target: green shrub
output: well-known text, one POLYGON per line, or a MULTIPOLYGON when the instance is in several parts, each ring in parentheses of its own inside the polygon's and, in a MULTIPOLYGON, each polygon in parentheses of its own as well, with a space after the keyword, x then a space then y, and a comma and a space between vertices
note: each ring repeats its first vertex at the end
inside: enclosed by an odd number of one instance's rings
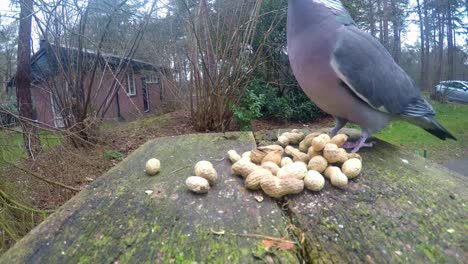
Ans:
POLYGON ((258 118, 262 117, 261 111, 262 107, 265 103, 265 95, 261 94, 256 94, 252 89, 247 89, 244 95, 241 100, 239 105, 232 105, 231 110, 235 119, 236 119, 240 126, 242 130, 251 130, 251 121, 258 118))
POLYGON ((281 91, 277 88, 259 81, 254 81, 249 87, 246 92, 252 98, 258 97, 262 99, 263 103, 260 111, 261 113, 260 117, 272 117, 274 118, 297 122, 309 122, 325 115, 304 93, 298 86, 285 91, 281 91))
POLYGON ((124 156, 124 154, 118 151, 112 150, 110 151, 105 151, 104 153, 104 157, 110 160, 116 160, 118 161, 123 160, 124 156))

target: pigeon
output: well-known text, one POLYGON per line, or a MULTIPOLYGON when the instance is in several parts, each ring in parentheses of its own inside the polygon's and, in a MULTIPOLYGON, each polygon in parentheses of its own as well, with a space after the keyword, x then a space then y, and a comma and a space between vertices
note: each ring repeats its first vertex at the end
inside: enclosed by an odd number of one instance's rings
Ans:
POLYGON ((319 108, 335 117, 336 124, 330 133, 334 135, 349 122, 359 125, 362 131, 360 138, 356 142, 346 143, 345 148, 351 148, 353 153, 364 147, 371 147, 375 142, 365 143, 369 136, 381 130, 394 120, 403 120, 418 126, 442 140, 449 139, 457 139, 434 119, 435 112, 432 106, 422 97, 418 88, 414 82, 394 60, 387 50, 372 36, 358 28, 343 5, 339 0, 289 0, 288 5, 287 40, 288 45, 287 50, 293 73, 304 92, 319 108))

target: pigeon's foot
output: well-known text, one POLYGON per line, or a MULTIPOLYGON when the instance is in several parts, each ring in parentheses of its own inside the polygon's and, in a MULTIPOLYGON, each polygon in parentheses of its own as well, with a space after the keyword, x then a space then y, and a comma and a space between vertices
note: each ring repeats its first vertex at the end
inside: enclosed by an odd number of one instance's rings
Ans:
POLYGON ((331 130, 330 134, 332 137, 336 135, 339 130, 345 126, 348 122, 346 119, 338 118, 340 117, 335 117, 336 123, 335 127, 331 130))
POLYGON ((349 149, 352 148, 351 153, 356 153, 360 148, 365 147, 373 147, 373 145, 377 142, 373 141, 368 143, 364 143, 367 138, 367 136, 363 135, 357 141, 353 142, 348 142, 343 145, 343 148, 349 149))

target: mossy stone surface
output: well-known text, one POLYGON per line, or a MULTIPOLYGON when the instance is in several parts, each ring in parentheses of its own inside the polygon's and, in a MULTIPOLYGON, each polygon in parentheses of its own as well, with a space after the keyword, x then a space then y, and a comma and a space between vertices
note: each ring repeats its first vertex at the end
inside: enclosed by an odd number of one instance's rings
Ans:
POLYGON ((235 149, 239 152, 250 150, 256 146, 251 132, 243 133, 211 134, 198 134, 155 139, 145 144, 123 161, 74 197, 1 257, 0 263, 204 263, 241 263, 262 262, 263 256, 289 264, 297 261, 296 253, 292 251, 269 252, 263 249, 261 237, 249 236, 253 234, 269 236, 291 240, 287 227, 288 222, 274 200, 266 198, 261 204, 254 199, 254 193, 245 189, 241 178, 231 174, 230 161, 225 157, 228 150, 235 149), (201 160, 209 160, 214 164, 219 176, 218 182, 207 194, 199 195, 188 191, 185 185, 185 179, 193 174, 194 164, 201 160), (161 161, 161 170, 156 176, 147 176, 144 171, 146 161, 154 157, 161 161), (154 191, 149 195, 144 192, 148 190, 154 191), (219 231, 224 231, 224 235, 220 235, 219 231))
MULTIPOLYGON (((378 140, 375 147, 362 149, 363 167, 360 177, 350 180, 346 190, 333 188, 328 180, 322 192, 315 193, 308 191, 276 201, 266 197, 262 203, 255 202, 254 195, 262 193, 245 190, 242 178, 232 175, 228 159, 224 158, 230 148, 242 153, 260 145, 270 145, 282 131, 257 132, 254 139, 252 133, 208 134, 189 135, 156 139, 147 143, 76 196, 2 256, 0 263, 215 263, 252 263, 256 262, 279 263, 381 263, 467 263, 468 249, 468 211, 466 207, 468 196, 466 178, 419 157, 401 151, 396 147, 378 140), (210 160, 218 171, 219 181, 207 194, 199 195, 189 192, 184 185, 185 179, 193 174, 193 165, 200 160, 210 160), (297 241, 296 251, 266 249, 263 243, 265 236, 297 241), (160 158, 162 169, 156 176, 146 176, 143 170, 145 162, 152 157, 160 158), (146 194, 147 189, 153 191, 151 195, 146 194)), ((352 139, 356 137, 356 130, 344 130, 352 139)))

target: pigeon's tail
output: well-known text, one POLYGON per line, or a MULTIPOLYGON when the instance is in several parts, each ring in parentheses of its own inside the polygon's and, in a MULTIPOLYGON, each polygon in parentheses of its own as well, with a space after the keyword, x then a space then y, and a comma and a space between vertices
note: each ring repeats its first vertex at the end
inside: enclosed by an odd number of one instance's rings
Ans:
POLYGON ((422 127, 426 130, 426 131, 439 138, 440 139, 444 140, 448 138, 455 140, 457 139, 441 125, 432 117, 425 117, 424 119, 427 121, 425 126, 422 127))
POLYGON ((444 140, 448 138, 455 140, 457 139, 433 118, 436 114, 433 108, 427 101, 427 100, 419 96, 414 98, 411 103, 406 106, 402 114, 402 118, 414 124, 419 126, 428 132, 440 139, 444 140))
POLYGON ((446 140, 447 138, 455 140, 458 140, 441 125, 435 120, 433 115, 427 115, 425 116, 416 117, 414 116, 411 117, 407 116, 403 117, 403 119, 422 128, 428 132, 442 140, 446 140))

